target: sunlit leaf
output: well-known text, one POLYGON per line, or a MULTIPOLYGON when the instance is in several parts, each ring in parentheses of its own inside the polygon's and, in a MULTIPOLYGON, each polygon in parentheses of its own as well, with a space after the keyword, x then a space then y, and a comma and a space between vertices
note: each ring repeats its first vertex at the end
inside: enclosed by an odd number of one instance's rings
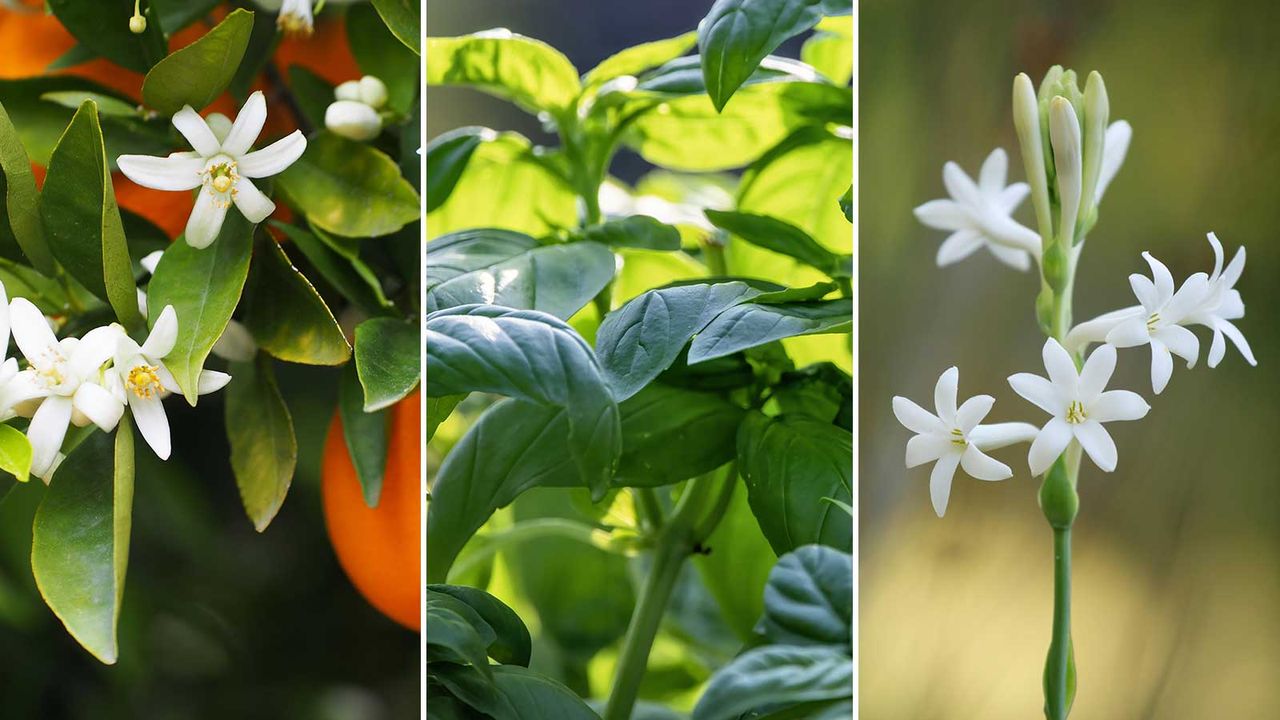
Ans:
POLYGON ((244 323, 262 349, 277 358, 291 362, 316 365, 336 365, 344 363, 351 357, 351 349, 332 313, 311 284, 292 264, 280 245, 263 233, 256 244, 250 275, 245 293, 244 323))
POLYGON ((253 27, 254 13, 241 8, 233 11, 216 26, 194 42, 166 57, 149 70, 142 86, 142 94, 144 103, 163 115, 174 115, 186 104, 199 111, 214 101, 230 84, 245 54, 253 27))
POLYGON ((393 35, 416 54, 421 54, 421 44, 420 37, 422 30, 420 3, 413 0, 372 0, 372 3, 393 35))
POLYGON ((226 431, 231 450, 231 463, 246 513, 259 532, 264 531, 279 511, 292 481, 298 452, 292 419, 277 386, 274 371, 267 356, 260 354, 255 361, 232 363, 230 370, 234 380, 226 388, 226 431))
POLYGON ((472 87, 509 100, 531 112, 548 111, 555 113, 565 112, 575 101, 580 90, 578 72, 563 54, 543 42, 502 30, 493 30, 457 37, 432 37, 427 39, 426 85, 446 86, 455 85, 472 87))
POLYGON ((5 106, 0 102, 0 169, 5 185, 4 207, 8 216, 8 225, 18 246, 36 268, 46 273, 51 273, 55 264, 48 246, 39 207, 39 195, 31 169, 31 161, 5 106))
POLYGON ((853 691, 853 664, 851 656, 844 650, 819 647, 766 646, 746 651, 716 673, 696 705, 692 715, 692 720, 734 720, 754 710, 784 707, 801 703, 850 697, 853 691))

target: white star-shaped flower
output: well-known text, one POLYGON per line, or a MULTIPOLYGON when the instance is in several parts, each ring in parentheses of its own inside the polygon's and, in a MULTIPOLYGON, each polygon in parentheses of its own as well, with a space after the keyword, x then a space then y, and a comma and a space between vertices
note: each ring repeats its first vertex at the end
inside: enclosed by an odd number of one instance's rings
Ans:
POLYGON ((943 181, 951 198, 929 201, 915 208, 914 214, 921 223, 935 229, 952 231, 939 248, 936 259, 939 266, 945 266, 963 259, 985 246, 997 259, 1019 270, 1029 270, 1032 257, 1039 259, 1041 252, 1041 240, 1039 234, 1015 221, 1011 215, 1029 193, 1029 185, 1021 182, 1006 186, 1008 159, 1004 150, 998 147, 984 161, 976 184, 955 162, 949 162, 944 166, 943 181))
POLYGON ((930 493, 933 506, 939 518, 944 515, 949 499, 953 477, 957 467, 962 467, 967 474, 980 480, 995 481, 1006 479, 1013 474, 1008 466, 986 455, 984 451, 1031 440, 1037 431, 1034 426, 1024 423, 979 424, 991 410, 995 399, 987 395, 974 396, 957 407, 958 369, 952 366, 941 375, 935 387, 935 414, 928 412, 907 398, 895 396, 892 401, 893 412, 901 424, 916 434, 909 440, 906 450, 906 466, 910 468, 935 461, 930 480, 930 493))
POLYGON ((1224 254, 1223 247, 1214 233, 1208 233, 1207 237, 1213 249, 1215 257, 1214 269, 1207 279, 1207 290, 1201 303, 1184 320, 1189 324, 1200 324, 1214 331, 1207 363, 1210 368, 1216 367, 1225 355, 1225 336, 1231 339, 1241 354, 1250 365, 1256 366, 1257 362, 1247 341, 1239 330, 1231 321, 1243 318, 1246 311, 1240 293, 1233 288, 1242 275, 1246 258, 1245 248, 1241 246, 1229 264, 1223 270, 1224 254))
POLYGON ((1099 346, 1086 360, 1079 373, 1070 355, 1056 340, 1049 338, 1043 347, 1042 356, 1049 379, 1029 373, 1014 374, 1008 380, 1014 391, 1053 417, 1038 431, 1027 456, 1033 476, 1044 475, 1073 440, 1077 441, 1097 466, 1107 472, 1114 471, 1118 461, 1116 445, 1102 424, 1107 422, 1137 420, 1148 414, 1149 406, 1143 398, 1128 390, 1104 390, 1115 369, 1116 349, 1110 345, 1099 346))
POLYGON ((191 144, 195 151, 174 153, 167 157, 124 155, 118 158, 118 167, 134 183, 157 190, 184 191, 201 188, 185 230, 186 242, 196 248, 205 248, 216 239, 228 210, 233 203, 250 223, 260 223, 274 211, 276 205, 251 182, 251 178, 263 178, 278 174, 294 163, 306 150, 306 139, 298 130, 258 151, 250 151, 267 119, 266 101, 260 90, 251 94, 233 124, 223 115, 212 114, 207 121, 188 105, 173 116, 173 124, 191 144))

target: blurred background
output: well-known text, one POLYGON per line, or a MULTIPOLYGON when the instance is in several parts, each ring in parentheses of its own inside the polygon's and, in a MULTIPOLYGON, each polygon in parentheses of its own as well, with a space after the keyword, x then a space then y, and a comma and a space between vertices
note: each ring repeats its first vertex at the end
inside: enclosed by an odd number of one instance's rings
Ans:
MULTIPOLYGON (((1051 64, 1104 73, 1114 119, 1128 119, 1135 131, 1128 159, 1108 191, 1078 270, 1075 312, 1077 321, 1134 303, 1126 275, 1149 272, 1139 253, 1151 250, 1179 279, 1213 266, 1205 232, 1215 230, 1231 254, 1242 244, 1249 248, 1241 289, 1249 314, 1239 323, 1261 364, 1251 369, 1232 347, 1218 369, 1178 367, 1163 395, 1151 396, 1148 350, 1123 351, 1113 385, 1141 391, 1154 408, 1143 422, 1111 425, 1121 461, 1110 476, 1086 463, 1080 479, 1081 509, 1074 536, 1074 640, 1079 676, 1074 718, 1246 719, 1276 717, 1280 699, 1280 485, 1273 445, 1280 422, 1276 371, 1279 349, 1276 229, 1280 221, 1273 180, 1280 158, 1280 57, 1274 50, 1280 7, 1267 2, 1170 4, 1151 0, 1052 2, 874 0, 861 5, 861 389, 861 706, 864 717, 880 720, 1018 720, 1042 716, 1041 678, 1052 609, 1052 538, 1036 504, 1037 483, 1026 473, 1025 446, 996 453, 1016 471, 1006 483, 981 483, 958 474, 945 519, 935 517, 928 499, 928 468, 903 469, 907 432, 891 415, 890 397, 900 393, 931 407, 932 387, 945 367, 959 365, 961 397, 990 393, 998 399, 989 421, 1042 420, 1044 414, 1013 394, 1004 378, 1017 371, 1042 372, 1033 303, 1039 284, 1033 273, 1018 274, 983 253, 942 270, 933 261, 943 234, 916 223, 911 208, 944 195, 940 170, 951 159, 972 175, 995 146, 1011 152, 1011 182, 1024 179, 1010 114, 1011 79, 1026 70, 1037 84, 1051 64)), ((1029 202, 1015 216, 1034 226, 1029 202)), ((1200 332, 1203 359, 1210 335, 1200 332)))

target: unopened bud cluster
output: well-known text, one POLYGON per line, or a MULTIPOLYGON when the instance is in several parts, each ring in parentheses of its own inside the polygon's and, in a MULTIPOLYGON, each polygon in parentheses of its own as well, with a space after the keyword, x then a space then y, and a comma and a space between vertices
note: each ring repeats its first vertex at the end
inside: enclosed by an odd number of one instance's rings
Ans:
POLYGON ((379 136, 383 126, 383 119, 380 113, 387 103, 388 91, 385 84, 375 76, 365 76, 360 79, 344 82, 335 88, 335 101, 328 106, 325 115, 325 125, 331 132, 358 141, 367 141, 379 136))

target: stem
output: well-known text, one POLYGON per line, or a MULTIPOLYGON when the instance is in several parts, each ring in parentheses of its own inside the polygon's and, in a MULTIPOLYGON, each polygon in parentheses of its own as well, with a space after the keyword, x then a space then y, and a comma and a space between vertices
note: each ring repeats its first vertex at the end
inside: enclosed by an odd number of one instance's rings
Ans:
POLYGON ((1054 579, 1055 583, 1054 600, 1053 633, 1045 671, 1046 717, 1050 720, 1066 720, 1074 693, 1074 674, 1070 628, 1071 620, 1071 528, 1054 528, 1054 579))
POLYGON ((727 276, 728 274, 724 248, 722 244, 713 239, 709 239, 703 242, 704 255, 707 266, 712 276, 727 276))
POLYGON ((640 519, 642 527, 646 532, 655 533, 664 525, 664 520, 662 507, 653 488, 640 487, 632 489, 633 496, 640 519))

